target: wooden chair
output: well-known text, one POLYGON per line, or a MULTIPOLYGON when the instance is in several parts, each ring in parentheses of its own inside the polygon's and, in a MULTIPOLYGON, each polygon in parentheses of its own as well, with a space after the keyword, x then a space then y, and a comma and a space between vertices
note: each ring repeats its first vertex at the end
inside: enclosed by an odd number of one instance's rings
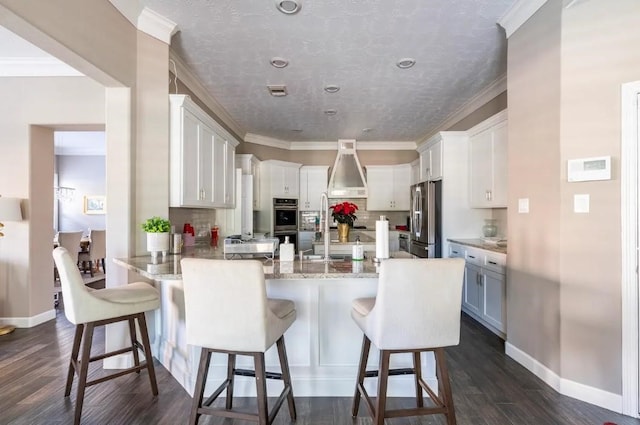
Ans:
POLYGON ((449 425, 456 423, 454 406, 445 357, 444 347, 459 344, 462 287, 465 262, 462 258, 444 259, 388 259, 381 262, 377 296, 373 298, 361 298, 353 301, 351 315, 364 334, 356 387, 352 408, 352 416, 357 417, 361 395, 365 400, 375 425, 383 425, 385 418, 444 414, 449 425), (389 375, 415 374, 416 408, 386 410, 386 394, 389 375), (433 352, 436 360, 436 374, 438 381, 438 395, 430 388, 421 375, 421 352, 433 352), (390 369, 390 355, 397 353, 411 353, 413 357, 413 368, 403 369, 390 369), (366 367, 371 342, 380 350, 379 370, 367 371, 366 367), (378 391, 376 403, 372 401, 364 387, 364 378, 378 376, 378 391), (431 399, 436 407, 424 407, 423 390, 431 399))
POLYGON ((158 390, 145 317, 145 312, 159 308, 160 300, 158 291, 149 284, 142 282, 136 282, 117 287, 112 287, 100 290, 94 290, 85 286, 78 268, 71 254, 63 246, 53 250, 53 257, 59 271, 65 307, 65 315, 76 327, 65 390, 65 397, 70 396, 74 375, 78 377, 74 424, 80 423, 85 390, 90 386, 131 373, 139 373, 142 369, 147 369, 153 395, 157 396, 158 390), (129 327, 131 346, 91 357, 91 349, 94 327, 127 320, 129 327), (130 352, 133 356, 134 366, 88 382, 88 367, 91 362, 130 352), (135 322, 137 320, 142 341, 137 339, 135 322), (138 350, 142 350, 145 360, 140 362, 138 350))
POLYGON ((91 277, 94 276, 93 266, 94 262, 101 263, 103 271, 106 275, 105 261, 106 253, 106 230, 90 230, 90 243, 87 251, 81 251, 78 255, 83 269, 86 273, 86 264, 88 264, 91 277))
POLYGON ((236 261, 187 258, 181 260, 182 273, 185 301, 186 338, 188 344, 202 347, 189 424, 197 424, 199 417, 203 414, 254 421, 262 425, 271 424, 285 399, 287 399, 291 421, 297 418, 283 334, 296 319, 295 304, 291 300, 267 299, 262 262, 256 260, 236 261), (234 375, 251 376, 256 377, 258 415, 233 410, 234 375), (226 353, 228 357, 227 378, 213 393, 209 398, 203 401, 205 386, 212 352, 226 353), (284 388, 269 414, 267 405, 266 378, 283 380, 284 388), (277 346, 282 373, 266 373, 264 354, 275 342, 277 346), (255 370, 236 369, 235 364, 237 354, 254 357, 255 370), (209 407, 226 388, 226 408, 215 408, 209 407))

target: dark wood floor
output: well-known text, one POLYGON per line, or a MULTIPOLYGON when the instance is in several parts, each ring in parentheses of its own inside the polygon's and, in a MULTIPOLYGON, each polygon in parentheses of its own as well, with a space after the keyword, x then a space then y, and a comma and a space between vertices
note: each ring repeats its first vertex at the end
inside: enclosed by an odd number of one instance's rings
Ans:
MULTIPOLYGON (((447 350, 458 424, 463 425, 503 424, 526 425, 566 424, 577 425, 601 425, 607 421, 622 425, 640 424, 640 420, 629 418, 558 394, 504 354, 504 343, 467 317, 463 317, 461 345, 447 350)), ((17 329, 14 333, 0 338, 0 425, 72 424, 74 398, 63 398, 64 382, 73 334, 73 328, 66 319, 62 311, 58 311, 57 319, 30 329, 17 329)), ((175 425, 187 422, 191 398, 157 361, 156 368, 160 393, 156 399, 152 397, 146 372, 137 375, 130 375, 88 388, 83 411, 83 424, 109 425, 116 424, 158 424, 175 425)), ((360 416, 353 421, 350 414, 351 398, 296 398, 298 414, 297 424, 367 424, 371 422, 366 416, 365 407, 361 404, 360 416)), ((388 424, 404 425, 445 424, 443 417, 419 418, 387 420, 388 424)), ((240 425, 245 422, 202 417, 200 424, 240 425)), ((276 420, 277 424, 289 424, 286 402, 276 420)), ((412 406, 411 399, 390 399, 391 406, 412 406)), ((104 333, 100 331, 96 337, 96 352, 103 349, 104 333)), ((254 399, 240 399, 234 405, 251 407, 254 399)), ((94 377, 103 373, 99 366, 91 372, 94 377)))

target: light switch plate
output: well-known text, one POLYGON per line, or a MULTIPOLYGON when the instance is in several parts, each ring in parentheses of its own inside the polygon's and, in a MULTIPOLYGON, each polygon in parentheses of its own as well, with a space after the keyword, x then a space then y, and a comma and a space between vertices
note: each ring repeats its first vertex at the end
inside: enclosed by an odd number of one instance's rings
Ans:
POLYGON ((518 201, 518 213, 529 213, 529 198, 519 198, 518 201))
POLYGON ((574 213, 589 213, 590 207, 590 194, 574 194, 574 213))

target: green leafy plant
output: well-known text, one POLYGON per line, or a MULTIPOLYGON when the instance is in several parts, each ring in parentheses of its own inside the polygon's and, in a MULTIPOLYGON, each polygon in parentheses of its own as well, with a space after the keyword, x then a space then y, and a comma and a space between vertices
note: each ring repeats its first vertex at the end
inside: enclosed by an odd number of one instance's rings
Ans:
POLYGON ((171 225, 169 220, 155 216, 146 220, 141 226, 144 231, 148 233, 166 233, 170 231, 171 225))

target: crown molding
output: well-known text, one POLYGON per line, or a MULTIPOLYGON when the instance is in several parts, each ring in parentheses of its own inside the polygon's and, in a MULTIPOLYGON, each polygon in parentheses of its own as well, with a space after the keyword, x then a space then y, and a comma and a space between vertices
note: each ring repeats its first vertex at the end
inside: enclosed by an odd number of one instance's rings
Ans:
POLYGON ((220 120, 234 133, 233 135, 239 140, 243 140, 246 132, 217 101, 216 99, 212 97, 196 75, 192 72, 177 54, 170 48, 169 55, 170 60, 175 64, 174 74, 176 78, 189 88, 216 116, 220 120))
POLYGON ((506 33, 506 37, 508 38, 516 31, 541 7, 548 1, 546 0, 518 0, 513 4, 497 22, 500 26, 504 28, 506 33))
POLYGON ((422 144, 429 139, 436 133, 445 130, 469 115, 503 92, 507 90, 507 75, 505 73, 484 89, 478 93, 469 100, 442 122, 431 129, 426 136, 420 139, 417 143, 418 146, 422 144))
POLYGON ((138 17, 142 9, 142 5, 140 4, 140 0, 109 0, 110 3, 136 28, 138 17))
POLYGON ((0 77, 33 77, 66 76, 85 76, 82 73, 61 61, 53 57, 15 57, 13 58, 0 58, 0 77))
POLYGON ((507 120, 508 116, 507 108, 488 118, 480 123, 469 129, 466 133, 471 137, 496 125, 507 120))
POLYGON ((154 11, 148 7, 144 7, 137 19, 137 29, 169 45, 171 42, 171 38, 178 30, 177 24, 154 11))
MULTIPOLYGON (((246 133, 244 140, 245 142, 263 145, 286 150, 297 150, 301 151, 312 150, 316 151, 325 150, 337 151, 338 147, 338 141, 296 141, 290 142, 251 133, 246 133)), ((358 150, 416 150, 417 144, 411 141, 357 141, 358 150)))
POLYGON ((244 139, 245 142, 250 143, 282 149, 291 150, 291 142, 284 141, 277 139, 259 135, 251 133, 246 133, 244 139))

